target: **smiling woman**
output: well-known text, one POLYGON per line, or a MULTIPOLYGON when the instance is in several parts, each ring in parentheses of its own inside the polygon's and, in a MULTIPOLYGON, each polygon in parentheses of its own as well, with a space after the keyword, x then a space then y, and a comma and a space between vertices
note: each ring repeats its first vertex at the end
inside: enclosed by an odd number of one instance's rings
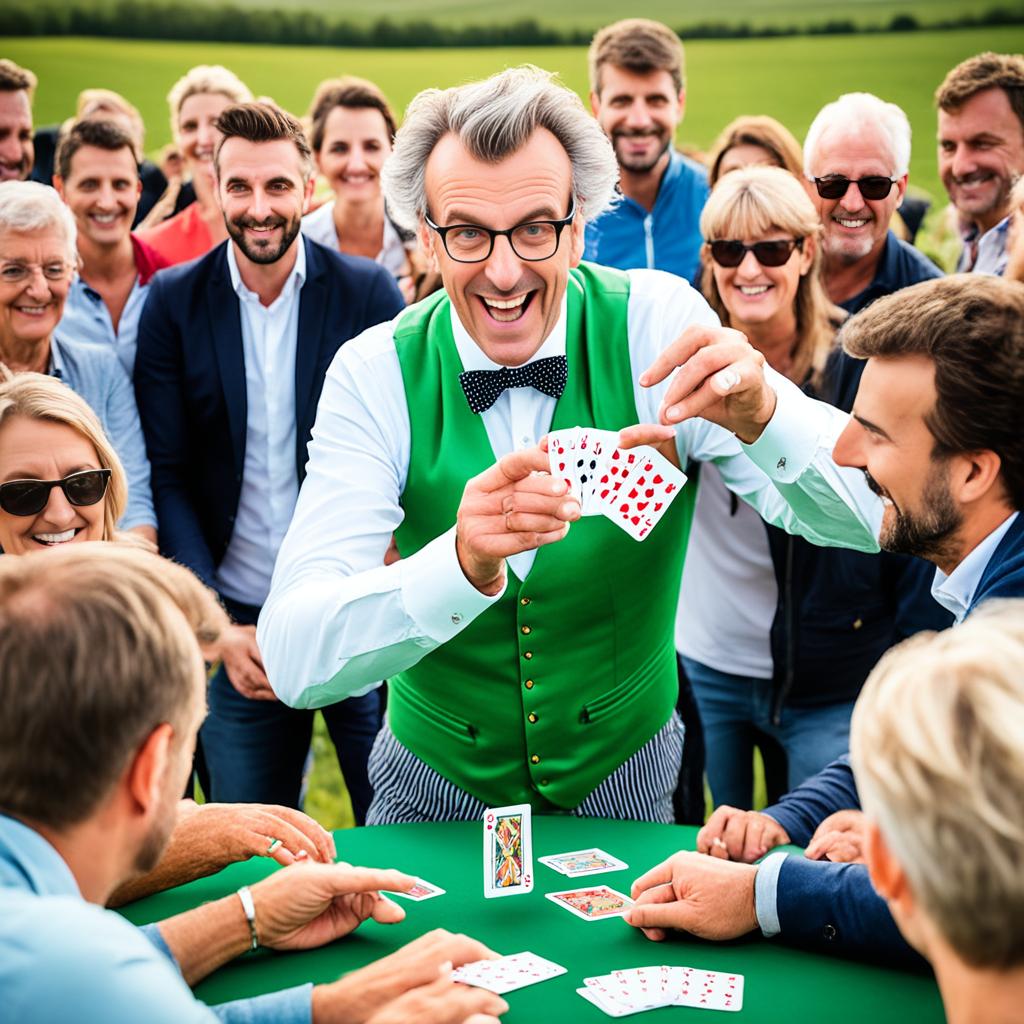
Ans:
POLYGON ((0 546, 5 554, 20 554, 77 541, 113 539, 127 500, 127 484, 124 471, 95 414, 76 393, 52 377, 34 373, 12 374, 4 367, 0 384, 0 546))

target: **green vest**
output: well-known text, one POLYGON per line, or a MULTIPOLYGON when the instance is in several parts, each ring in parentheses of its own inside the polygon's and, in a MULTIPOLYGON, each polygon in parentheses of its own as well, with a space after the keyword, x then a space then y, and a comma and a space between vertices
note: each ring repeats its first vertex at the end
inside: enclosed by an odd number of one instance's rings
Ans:
MULTIPOLYGON (((490 806, 526 802, 541 811, 573 808, 660 730, 672 713, 678 694, 674 625, 684 554, 693 511, 695 488, 685 487, 650 537, 639 544, 605 517, 588 517, 573 524, 565 540, 538 549, 532 569, 522 582, 511 571, 504 595, 455 637, 389 681, 389 725, 399 741, 437 771, 490 806)), ((409 309, 394 334, 411 423, 410 465, 401 503, 406 517, 395 535, 401 555, 410 556, 453 525, 466 481, 496 462, 482 419, 470 411, 458 378, 463 368, 453 339, 449 298, 442 292, 409 309)), ((569 381, 555 408, 551 430, 579 425, 616 430, 637 422, 627 335, 628 275, 583 263, 568 280, 566 349, 569 381)))

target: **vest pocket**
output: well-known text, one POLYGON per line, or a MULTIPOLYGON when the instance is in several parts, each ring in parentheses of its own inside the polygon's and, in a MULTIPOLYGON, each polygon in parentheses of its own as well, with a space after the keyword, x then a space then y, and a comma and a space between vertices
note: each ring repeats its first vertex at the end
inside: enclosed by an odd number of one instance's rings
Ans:
POLYGON ((613 688, 587 702, 580 711, 580 721, 585 724, 598 722, 619 712, 624 706, 637 704, 647 692, 657 690, 662 681, 664 672, 670 671, 672 678, 676 678, 675 656, 673 648, 671 669, 663 667, 668 663, 662 661, 664 654, 660 651, 655 651, 645 659, 643 664, 613 688))
POLYGON ((399 707, 395 709, 402 715, 411 714, 433 729, 439 730, 467 745, 475 745, 476 729, 470 722, 455 715, 431 701, 412 687, 402 686, 397 694, 399 707))

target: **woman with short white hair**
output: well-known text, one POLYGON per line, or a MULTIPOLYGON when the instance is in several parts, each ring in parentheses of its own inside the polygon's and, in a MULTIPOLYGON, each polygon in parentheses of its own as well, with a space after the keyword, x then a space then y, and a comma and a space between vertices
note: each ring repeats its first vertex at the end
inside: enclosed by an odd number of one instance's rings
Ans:
POLYGON ((78 263, 75 221, 70 211, 51 187, 32 182, 7 182, 0 185, 0 361, 13 372, 35 372, 57 377, 79 394, 95 412, 125 466, 132 495, 119 526, 136 531, 156 542, 156 519, 151 498, 148 463, 132 385, 115 352, 108 347, 82 343, 60 334, 59 327, 73 274, 78 263))

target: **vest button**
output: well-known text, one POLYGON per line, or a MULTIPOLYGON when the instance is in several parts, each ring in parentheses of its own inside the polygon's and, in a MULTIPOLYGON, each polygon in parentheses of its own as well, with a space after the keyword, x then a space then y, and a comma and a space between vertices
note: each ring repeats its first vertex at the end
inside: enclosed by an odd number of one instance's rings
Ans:
POLYGON ((520 628, 523 635, 529 635, 532 631, 528 625, 525 625, 520 628))
POLYGON ((855 630, 862 629, 863 623, 862 619, 858 617, 853 623, 851 627, 855 630))
POLYGON ((529 651, 528 651, 524 653, 523 657, 527 660, 528 660, 532 659, 533 655, 533 653, 529 651))
POLYGON ((534 686, 534 679, 527 679, 524 684, 526 689, 532 689, 534 686))
POLYGON ((520 601, 521 606, 527 606, 531 603, 531 599, 527 597, 522 597, 520 601))
POLYGON ((538 755, 532 755, 530 759, 531 763, 535 765, 540 763, 540 759, 538 755))
POLYGON ((538 717, 535 713, 531 712, 528 716, 528 721, 531 723, 537 723, 538 717))
POLYGON ((540 786, 545 786, 549 785, 549 780, 545 779, 540 780, 540 786))

